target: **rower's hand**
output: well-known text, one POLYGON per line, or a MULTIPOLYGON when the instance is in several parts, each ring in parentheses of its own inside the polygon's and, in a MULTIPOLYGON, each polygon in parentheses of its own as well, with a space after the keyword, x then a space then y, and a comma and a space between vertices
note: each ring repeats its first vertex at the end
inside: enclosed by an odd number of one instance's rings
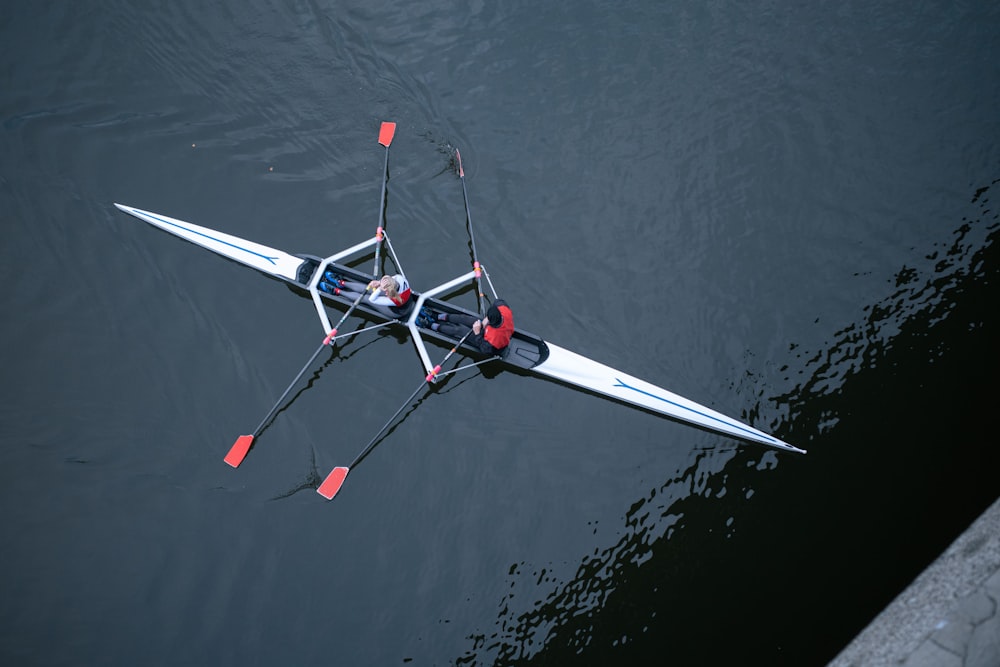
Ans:
POLYGON ((481 331, 482 325, 480 321, 475 321, 472 326, 473 333, 477 335, 479 335, 481 331))
POLYGON ((368 287, 369 290, 372 290, 380 286, 380 281, 378 280, 373 280, 369 282, 368 287))

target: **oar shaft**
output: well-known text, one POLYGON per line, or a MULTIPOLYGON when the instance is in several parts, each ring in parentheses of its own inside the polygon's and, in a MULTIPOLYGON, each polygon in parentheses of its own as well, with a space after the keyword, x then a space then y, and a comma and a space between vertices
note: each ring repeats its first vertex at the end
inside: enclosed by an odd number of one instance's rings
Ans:
POLYGON ((375 446, 386 431, 412 402, 424 387, 433 383, 442 365, 447 361, 472 333, 471 329, 448 353, 442 361, 425 379, 381 428, 355 458, 349 466, 339 466, 334 468, 317 488, 317 493, 329 500, 333 499, 339 492, 350 470, 366 457, 375 446))
POLYGON ((382 435, 396 419, 410 404, 427 383, 422 382, 386 423, 382 426, 376 434, 354 459, 349 466, 336 466, 326 477, 317 488, 317 493, 328 500, 332 500, 339 492, 351 468, 355 466, 369 454, 379 440, 382 435))
POLYGON ((292 389, 311 366, 324 348, 329 345, 333 345, 337 330, 350 315, 359 304, 367 292, 362 292, 355 300, 338 322, 336 326, 330 331, 321 344, 286 389, 268 414, 253 432, 253 436, 256 437, 278 409, 292 389))
POLYGON ((477 303, 480 315, 483 313, 482 301, 483 293, 480 276, 481 272, 481 268, 478 258, 475 242, 464 172, 460 152, 456 148, 456 157, 458 165, 460 179, 462 183, 464 201, 466 213, 467 227, 470 238, 470 244, 473 256, 473 264, 476 275, 477 303))
POLYGON ((358 296, 335 327, 331 330, 320 345, 283 393, 251 435, 244 435, 239 437, 229 451, 224 459, 231 467, 238 467, 248 452, 254 440, 273 417, 284 402, 287 396, 296 385, 304 374, 312 365, 325 346, 334 345, 337 330, 358 305, 367 291, 358 296))
POLYGON ((323 343, 319 346, 307 362, 288 386, 265 417, 253 432, 253 437, 258 436, 260 432, 281 406, 287 396, 305 373, 312 365, 321 352, 328 344, 328 339, 324 339, 323 343))
POLYGON ((367 293, 368 289, 358 295, 358 296, 352 304, 328 334, 323 344, 331 344, 339 328, 353 312, 367 293))
POLYGON ((439 364, 435 366, 425 378, 426 382, 431 383, 435 381, 442 367, 467 339, 474 332, 471 328, 446 355, 439 364))
POLYGON ((379 430, 375 435, 363 449, 355 458, 348 467, 354 467, 368 454, 378 441, 383 434, 396 419, 410 404, 427 383, 422 382, 384 425, 379 430))
POLYGON ((379 143, 385 147, 385 159, 383 173, 383 179, 381 191, 379 213, 376 236, 378 240, 375 249, 375 260, 373 274, 377 277, 381 275, 380 267, 381 263, 381 248, 383 236, 383 227, 387 188, 388 172, 389 147, 392 141, 394 135, 396 124, 393 122, 383 122, 380 127, 379 139, 379 143))
POLYGON ((388 170, 388 162, 389 150, 386 146, 385 157, 384 176, 381 190, 379 214, 377 225, 376 237, 378 241, 375 247, 375 254, 373 274, 377 276, 381 275, 380 264, 381 266, 381 250, 384 233, 383 225, 387 186, 388 170))

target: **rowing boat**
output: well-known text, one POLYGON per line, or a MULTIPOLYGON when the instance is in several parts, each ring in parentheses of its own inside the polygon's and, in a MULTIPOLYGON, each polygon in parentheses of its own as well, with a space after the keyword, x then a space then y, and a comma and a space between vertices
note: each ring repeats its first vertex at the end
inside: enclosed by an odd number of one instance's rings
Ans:
MULTIPOLYGON (((368 299, 352 299, 323 291, 320 284, 326 272, 331 271, 353 281, 367 283, 379 274, 379 253, 384 245, 397 267, 399 263, 381 221, 375 236, 326 257, 307 254, 292 254, 217 230, 116 202, 118 209, 164 231, 286 283, 311 295, 325 335, 323 347, 343 337, 356 335, 373 327, 337 336, 337 328, 355 308, 379 326, 395 326, 408 330, 427 373, 429 383, 463 368, 493 362, 604 396, 708 430, 743 440, 797 453, 804 451, 754 427, 644 380, 543 340, 540 336, 517 327, 509 345, 501 356, 488 358, 464 339, 459 340, 421 326, 418 321, 421 310, 479 316, 483 315, 447 301, 444 296, 479 282, 485 271, 476 258, 473 270, 421 292, 413 289, 411 299, 416 303, 407 313, 395 319, 368 305, 368 299), (432 364, 425 343, 426 338, 453 347, 448 356, 457 351, 476 362, 442 374, 440 364, 432 364), (376 269, 370 274, 351 264, 375 251, 376 269), (327 306, 349 307, 337 327, 331 326, 327 306)), ((226 461, 238 466, 254 436, 243 436, 240 455, 226 461)), ((391 132, 386 135, 384 123, 380 142, 387 147, 386 166, 391 132)), ((349 468, 342 466, 339 480, 337 488, 349 468)), ((459 154, 458 161, 464 190, 465 184, 459 154)))
MULTIPOLYGON (((524 370, 647 409, 654 412, 737 438, 799 453, 804 451, 762 431, 653 384, 543 340, 540 336, 517 327, 506 354, 497 361, 508 366, 524 370)), ((307 291, 329 269, 352 280, 367 282, 374 277, 337 261, 373 248, 374 238, 339 253, 328 260, 312 255, 294 255, 215 230, 156 213, 117 203, 120 210, 163 230, 307 291)), ((417 325, 416 320, 421 302, 437 312, 478 314, 432 296, 468 283, 470 276, 465 275, 420 294, 413 293, 419 300, 407 320, 392 322, 416 331, 417 340, 428 337, 452 344, 457 340, 417 325)), ((352 300, 315 289, 323 300, 350 306, 352 300)), ((386 321, 386 316, 362 302, 356 307, 372 319, 386 321)), ((474 358, 483 356, 467 342, 460 348, 463 353, 474 358)))

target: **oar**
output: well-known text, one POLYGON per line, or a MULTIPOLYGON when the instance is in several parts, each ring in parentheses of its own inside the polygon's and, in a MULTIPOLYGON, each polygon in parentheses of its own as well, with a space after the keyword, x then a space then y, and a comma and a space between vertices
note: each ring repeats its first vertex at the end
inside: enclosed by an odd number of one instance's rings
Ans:
POLYGON ((483 293, 480 279, 481 269, 476 249, 469 205, 464 171, 459 150, 456 147, 456 155, 458 166, 460 179, 463 187, 463 194, 467 218, 467 226, 470 237, 470 242, 473 255, 474 269, 476 274, 477 302, 480 315, 483 313, 482 302, 483 293))
POLYGON ((316 350, 254 431, 249 435, 240 435, 225 457, 225 462, 234 468, 239 466, 246 456, 255 438, 274 415, 292 389, 311 366, 324 348, 332 344, 339 328, 349 316, 360 302, 368 290, 359 295, 335 326, 324 339, 322 343, 316 350))
POLYGON ((336 496, 344 482, 351 468, 355 467, 371 450, 376 444, 382 435, 396 419, 411 403, 424 387, 434 382, 443 365, 458 349, 472 333, 471 329, 462 338, 447 354, 442 361, 426 376, 424 380, 376 434, 348 466, 335 467, 324 480, 317 490, 320 495, 329 500, 336 496))
POLYGON ((380 258, 381 242, 383 238, 383 222, 388 174, 388 167, 389 147, 392 141, 396 127, 396 123, 392 122, 382 122, 380 129, 378 142, 386 148, 385 155, 385 164, 384 168, 377 231, 376 235, 378 240, 375 252, 375 263, 373 273, 376 277, 381 276, 380 267, 380 258))

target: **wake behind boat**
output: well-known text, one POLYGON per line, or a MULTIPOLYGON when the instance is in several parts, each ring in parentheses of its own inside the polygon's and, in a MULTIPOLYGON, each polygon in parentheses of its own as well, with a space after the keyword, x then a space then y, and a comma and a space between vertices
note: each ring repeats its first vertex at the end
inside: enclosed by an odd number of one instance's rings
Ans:
MULTIPOLYGON (((458 339, 419 325, 421 312, 459 314, 482 318, 483 276, 492 290, 492 283, 477 259, 460 153, 455 153, 462 184, 473 254, 473 270, 422 292, 412 291, 410 308, 394 319, 369 304, 362 294, 354 300, 322 290, 320 284, 328 271, 365 285, 380 273, 380 253, 384 247, 398 269, 400 264, 382 224, 384 208, 380 212, 377 235, 327 257, 304 254, 291 254, 210 228, 118 203, 115 207, 162 230, 290 284, 310 294, 324 330, 323 343, 251 436, 240 436, 226 457, 226 462, 235 467, 241 463, 256 436, 262 431, 286 396, 323 349, 343 339, 384 325, 407 328, 427 373, 425 382, 432 385, 440 377, 474 366, 490 362, 525 371, 745 441, 753 442, 800 454, 805 451, 742 422, 648 382, 543 340, 540 336, 516 327, 509 345, 498 357, 487 357, 464 338, 458 339), (443 296, 467 287, 474 281, 480 302, 480 313, 447 302, 443 296), (338 328, 357 309, 377 325, 338 336, 338 328), (447 356, 437 365, 432 363, 423 339, 427 338, 452 347, 447 356), (371 275, 349 265, 351 261, 375 252, 375 267, 371 275), (459 352, 475 362, 444 372, 440 369, 452 355, 459 352), (329 304, 348 308, 336 326, 331 326, 327 311, 329 304)), ((336 467, 317 492, 331 499, 339 490, 349 470, 369 452, 383 432, 425 386, 423 382, 350 466, 336 467)), ((382 123, 379 141, 386 149, 386 169, 384 173, 382 202, 384 207, 388 164, 388 149, 396 126, 391 123, 382 123)))

